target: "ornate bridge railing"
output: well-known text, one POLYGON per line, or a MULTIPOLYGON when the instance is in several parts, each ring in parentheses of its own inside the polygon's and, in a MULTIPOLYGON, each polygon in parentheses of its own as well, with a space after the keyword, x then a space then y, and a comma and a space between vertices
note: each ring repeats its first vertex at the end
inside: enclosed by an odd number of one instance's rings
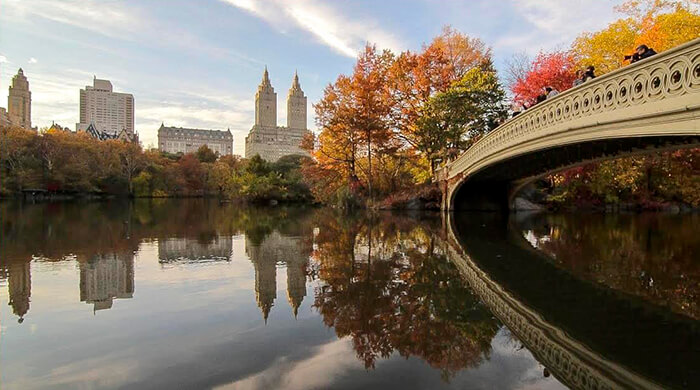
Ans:
MULTIPOLYGON (((682 113, 686 115, 700 109, 700 38, 685 44, 609 73, 566 91, 531 108, 500 126, 481 139, 454 161, 442 168, 436 175, 436 179, 448 180, 459 175, 466 177, 498 161, 550 147, 592 140, 660 135, 698 135, 700 131, 697 127, 681 130, 680 134, 678 128, 659 126, 655 129, 628 131, 618 129, 632 126, 609 126, 627 123, 631 120, 645 120, 653 122, 654 118, 682 113)), ((696 121, 698 114, 692 114, 696 121)))

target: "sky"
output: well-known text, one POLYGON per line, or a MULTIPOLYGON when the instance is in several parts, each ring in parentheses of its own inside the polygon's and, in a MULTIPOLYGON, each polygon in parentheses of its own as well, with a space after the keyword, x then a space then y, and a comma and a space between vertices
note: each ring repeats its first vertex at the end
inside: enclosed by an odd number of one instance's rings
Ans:
MULTIPOLYGON (((63 0, 0 0, 0 90, 6 91, 14 74, 22 67, 29 81, 32 94, 32 124, 40 128, 50 126, 53 121, 74 130, 79 114, 79 90, 92 83, 93 76, 111 81, 116 92, 133 93, 135 102, 135 126, 144 147, 156 146, 159 125, 231 130, 234 137, 234 153, 243 155, 244 139, 254 122, 254 96, 266 64, 278 97, 278 125, 286 124, 286 96, 296 69, 308 100, 309 128, 315 129, 312 103, 319 101, 325 86, 334 81, 339 74, 351 72, 356 55, 367 42, 395 51, 418 50, 448 25, 473 37, 479 37, 492 49, 497 69, 502 69, 515 52, 524 52, 533 55, 540 51, 567 47, 581 32, 598 30, 619 17, 614 8, 621 0, 354 0, 63 0)), ((0 107, 8 107, 3 92, 0 107)))

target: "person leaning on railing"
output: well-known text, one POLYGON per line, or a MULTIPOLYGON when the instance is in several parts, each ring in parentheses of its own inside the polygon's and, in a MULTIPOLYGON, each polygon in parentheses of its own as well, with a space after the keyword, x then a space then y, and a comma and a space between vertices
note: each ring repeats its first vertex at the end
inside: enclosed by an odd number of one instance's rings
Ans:
POLYGON ((628 55, 624 56, 624 60, 629 60, 631 64, 639 61, 657 54, 658 53, 644 44, 637 47, 632 55, 628 55))

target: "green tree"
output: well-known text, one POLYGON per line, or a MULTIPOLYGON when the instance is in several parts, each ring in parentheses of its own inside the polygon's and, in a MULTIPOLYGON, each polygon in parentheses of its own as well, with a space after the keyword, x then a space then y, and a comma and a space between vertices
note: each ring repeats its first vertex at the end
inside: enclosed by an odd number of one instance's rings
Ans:
POLYGON ((472 143, 474 139, 492 130, 507 117, 507 110, 504 104, 505 93, 499 82, 495 71, 490 61, 486 61, 482 66, 470 69, 460 80, 455 83, 446 91, 435 95, 424 108, 418 121, 417 132, 421 152, 425 153, 430 161, 431 169, 433 173, 439 161, 444 160, 465 150, 472 143))
POLYGON ((206 145, 201 145, 203 146, 199 147, 195 154, 198 160, 202 163, 213 163, 217 160, 218 156, 215 152, 206 145))

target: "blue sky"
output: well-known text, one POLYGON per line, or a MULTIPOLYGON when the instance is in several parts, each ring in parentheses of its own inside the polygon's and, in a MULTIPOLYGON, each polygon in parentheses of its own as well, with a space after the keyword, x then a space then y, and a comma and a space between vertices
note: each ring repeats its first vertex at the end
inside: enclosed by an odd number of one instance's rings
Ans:
MULTIPOLYGON (((597 30, 618 17, 612 8, 621 1, 603 0, 469 0, 358 0, 354 1, 278 0, 0 0, 0 90, 7 91, 11 78, 21 66, 29 80, 32 93, 32 122, 39 127, 49 126, 54 121, 73 129, 78 119, 79 89, 91 84, 93 75, 111 80, 116 91, 133 93, 136 107, 136 127, 144 146, 155 145, 159 124, 218 129, 230 128, 234 135, 234 153, 243 154, 244 138, 254 121, 254 94, 266 64, 269 68, 271 80, 278 94, 278 124, 286 123, 285 100, 295 69, 299 72, 302 87, 309 97, 309 127, 314 129, 312 104, 319 99, 324 87, 341 73, 349 73, 356 53, 367 41, 397 51, 418 49, 433 38, 447 24, 471 36, 480 37, 492 48, 498 69, 516 52, 525 51, 531 54, 568 45, 580 32, 597 30)), ((7 107, 3 91, 0 106, 7 107)))

